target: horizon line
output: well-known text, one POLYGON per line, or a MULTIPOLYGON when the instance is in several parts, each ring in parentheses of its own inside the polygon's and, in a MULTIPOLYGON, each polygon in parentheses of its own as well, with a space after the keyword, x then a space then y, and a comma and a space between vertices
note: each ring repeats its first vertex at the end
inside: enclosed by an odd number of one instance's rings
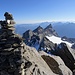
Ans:
POLYGON ((42 21, 40 22, 33 22, 29 23, 31 22, 27 23, 29 22, 25 23, 17 23, 16 21, 16 24, 38 24, 47 22, 50 23, 55 23, 59 22, 64 23, 69 23, 67 22, 71 23, 75 23, 75 21, 42 21))

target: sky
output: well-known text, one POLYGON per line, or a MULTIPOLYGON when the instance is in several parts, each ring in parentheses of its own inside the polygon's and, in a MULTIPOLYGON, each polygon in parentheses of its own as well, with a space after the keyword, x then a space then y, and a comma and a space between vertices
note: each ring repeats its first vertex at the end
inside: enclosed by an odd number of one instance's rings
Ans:
POLYGON ((0 20, 4 20, 4 14, 5 12, 9 12, 13 14, 14 19, 18 25, 20 22, 20 24, 27 23, 34 23, 45 22, 60 21, 70 21, 74 22, 75 20, 75 0, 1 0, 0 3, 0 20))

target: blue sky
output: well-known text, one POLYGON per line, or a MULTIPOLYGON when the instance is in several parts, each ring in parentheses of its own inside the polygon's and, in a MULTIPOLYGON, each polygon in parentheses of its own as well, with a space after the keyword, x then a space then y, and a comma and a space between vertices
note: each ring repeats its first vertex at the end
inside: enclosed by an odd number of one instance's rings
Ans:
POLYGON ((0 3, 0 20, 5 18, 4 17, 4 15, 3 17, 4 12, 8 11, 8 12, 12 13, 17 24, 18 23, 35 23, 49 21, 49 22, 54 21, 75 21, 75 0, 1 0, 0 3))

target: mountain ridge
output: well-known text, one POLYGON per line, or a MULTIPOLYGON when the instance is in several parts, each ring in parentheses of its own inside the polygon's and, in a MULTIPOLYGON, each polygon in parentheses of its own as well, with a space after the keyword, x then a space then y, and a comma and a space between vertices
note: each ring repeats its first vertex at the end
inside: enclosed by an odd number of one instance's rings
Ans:
POLYGON ((75 23, 67 22, 44 22, 42 23, 35 24, 29 25, 31 24, 25 25, 21 25, 21 23, 18 27, 18 25, 15 25, 16 29, 16 33, 21 34, 22 35, 25 31, 29 29, 33 30, 39 26, 39 25, 43 28, 44 28, 50 24, 52 24, 52 26, 56 31, 59 35, 59 36, 64 37, 62 36, 67 36, 69 38, 75 38, 74 34, 75 35, 74 31, 75 29, 75 23), (67 31, 67 29, 68 29, 68 30, 67 31))

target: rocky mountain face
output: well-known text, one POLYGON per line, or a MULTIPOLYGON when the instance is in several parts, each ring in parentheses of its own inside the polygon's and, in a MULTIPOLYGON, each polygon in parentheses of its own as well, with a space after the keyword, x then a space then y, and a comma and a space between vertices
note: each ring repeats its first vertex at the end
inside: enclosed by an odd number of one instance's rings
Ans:
MULTIPOLYGON (((4 21, 0 21, 1 28, 0 31, 1 31, 0 34, 0 75, 72 75, 72 71, 67 67, 61 59, 60 57, 52 55, 49 55, 43 52, 44 51, 36 52, 38 51, 34 48, 27 46, 23 41, 22 37, 20 35, 16 34, 15 35, 14 28, 15 30, 14 25, 15 23, 11 14, 7 12, 5 14, 5 19, 4 21)), ((31 30, 30 33, 27 34, 31 34, 31 33, 33 34, 31 30)), ((36 37, 38 40, 38 37, 37 36, 33 36, 36 37)), ((26 36, 29 37, 31 36, 26 36)))
MULTIPOLYGON (((46 37, 47 40, 51 43, 53 43, 48 45, 48 41, 46 46, 47 47, 42 49, 44 50, 45 48, 45 51, 46 53, 54 55, 61 57, 61 58, 64 62, 67 67, 74 73, 75 73, 75 50, 72 48, 73 44, 71 47, 67 44, 69 43, 64 42, 65 40, 62 42, 58 44, 56 43, 51 42, 53 41, 49 41, 52 39, 49 39, 46 37), (49 47, 49 45, 50 45, 50 46, 49 47)), ((57 41, 61 41, 59 40, 55 39, 57 40, 53 39, 53 40, 57 41)), ((62 38, 61 37, 61 39, 62 39, 62 38)), ((71 41, 70 42, 71 44, 71 41)), ((40 48, 40 50, 41 50, 41 49, 40 48)))
POLYGON ((69 38, 65 36, 64 35, 61 39, 64 41, 67 41, 71 43, 75 43, 75 38, 69 38))
POLYGON ((46 53, 50 53, 51 50, 54 50, 55 46, 55 44, 47 39, 45 36, 40 44, 39 49, 39 51, 42 50, 46 52, 46 53))
POLYGON ((58 35, 52 27, 50 23, 44 30, 41 26, 38 27, 34 30, 33 31, 29 30, 28 30, 24 33, 23 34, 23 38, 26 40, 24 41, 27 45, 31 46, 34 46, 35 44, 35 43, 39 42, 39 45, 41 43, 44 38, 44 36, 49 35, 53 35, 58 36, 58 35), (35 41, 32 43, 32 42, 34 38, 35 41), (32 44, 34 45, 29 45, 32 44), (29 35, 29 33, 30 33, 30 34, 29 35), (28 36, 30 37, 27 37, 28 36))
POLYGON ((58 35, 54 29, 53 28, 51 24, 50 24, 44 29, 44 33, 47 35, 49 34, 52 35, 50 34, 57 36, 58 36, 58 35))
POLYGON ((33 32, 38 34, 42 34, 44 30, 41 26, 39 26, 34 30, 33 31, 33 32))
POLYGON ((73 49, 75 49, 75 42, 72 46, 73 49))
MULTIPOLYGON (((65 36, 61 38, 61 40, 57 40, 53 39, 55 41, 60 42, 60 41, 62 42, 58 44, 53 42, 51 38, 51 40, 46 37, 47 36, 52 37, 50 36, 58 37, 56 38, 60 39, 57 33, 56 32, 52 27, 51 24, 44 29, 43 28, 39 26, 39 27, 32 31, 33 33, 33 34, 30 39, 29 38, 24 38, 27 40, 28 39, 30 40, 29 41, 24 43, 28 43, 26 44, 32 47, 35 47, 39 52, 42 51, 46 52, 48 55, 53 55, 58 56, 63 60, 65 64, 73 73, 73 75, 75 74, 75 57, 74 44, 73 44, 72 43, 74 43, 74 40, 71 39, 66 37, 65 36), (72 46, 69 46, 68 43, 71 45, 71 44, 73 45, 72 46), (40 39, 35 38, 37 37, 40 39)), ((44 55, 42 57, 48 65, 50 68, 50 63, 48 62, 51 58, 48 57, 44 55)), ((26 34, 26 32, 23 34, 23 38, 26 36, 24 34, 26 34)), ((61 75, 63 74, 58 74, 61 75)))
POLYGON ((49 55, 41 51, 39 52, 38 53, 36 49, 28 46, 24 43, 22 37, 20 35, 16 34, 15 35, 14 28, 15 30, 14 25, 15 23, 11 14, 7 12, 5 14, 5 19, 4 21, 0 21, 1 28, 0 31, 1 31, 0 34, 0 75, 72 75, 72 71, 67 67, 61 59, 62 58, 60 58, 56 56, 55 57, 51 55, 49 55), (65 68, 66 70, 66 71, 64 70, 65 68), (47 62, 48 61, 50 62, 47 62))
POLYGON ((51 50, 52 54, 60 56, 66 65, 73 71, 75 70, 75 63, 74 65, 75 61, 75 53, 74 55, 75 51, 68 46, 64 43, 60 43, 62 44, 59 44, 59 46, 57 46, 55 50, 51 50))

